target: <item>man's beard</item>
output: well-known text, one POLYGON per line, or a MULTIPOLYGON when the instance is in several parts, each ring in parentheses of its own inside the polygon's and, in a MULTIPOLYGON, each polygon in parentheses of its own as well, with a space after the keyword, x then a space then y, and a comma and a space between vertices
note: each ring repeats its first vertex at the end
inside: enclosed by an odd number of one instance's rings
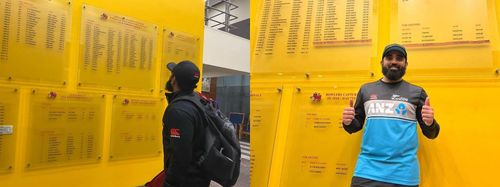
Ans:
POLYGON ((170 92, 173 92, 174 90, 172 83, 172 77, 170 77, 165 86, 165 89, 170 92))
POLYGON ((394 66, 395 65, 387 67, 386 66, 382 66, 382 72, 385 77, 392 81, 396 81, 401 79, 405 74, 406 70, 406 66, 402 67, 394 66), (392 67, 396 67, 397 69, 398 70, 394 70, 390 68, 392 67))

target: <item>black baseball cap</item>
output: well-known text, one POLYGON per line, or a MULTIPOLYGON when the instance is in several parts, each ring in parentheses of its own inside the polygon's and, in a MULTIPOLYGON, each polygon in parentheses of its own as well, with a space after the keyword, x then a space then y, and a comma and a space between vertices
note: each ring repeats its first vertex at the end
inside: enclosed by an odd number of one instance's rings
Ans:
POLYGON ((390 52, 395 51, 396 51, 402 54, 405 59, 407 59, 407 53, 405 47, 401 45, 397 44, 390 44, 386 46, 384 50, 382 58, 383 58, 389 54, 390 52))
POLYGON ((200 72, 198 68, 195 64, 190 61, 182 61, 178 63, 171 62, 167 64, 167 69, 169 69, 175 77, 181 89, 193 89, 197 87, 196 85, 199 81, 200 77, 200 72))

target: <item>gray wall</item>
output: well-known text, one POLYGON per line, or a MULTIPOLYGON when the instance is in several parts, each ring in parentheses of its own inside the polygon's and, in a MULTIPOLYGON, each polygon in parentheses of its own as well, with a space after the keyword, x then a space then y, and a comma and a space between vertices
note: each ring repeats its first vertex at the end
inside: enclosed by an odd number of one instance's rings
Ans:
POLYGON ((217 83, 216 100, 219 104, 221 111, 228 116, 230 112, 234 112, 245 113, 245 124, 248 120, 250 108, 250 98, 249 100, 250 90, 249 75, 240 75, 236 76, 218 77, 217 79, 217 83))

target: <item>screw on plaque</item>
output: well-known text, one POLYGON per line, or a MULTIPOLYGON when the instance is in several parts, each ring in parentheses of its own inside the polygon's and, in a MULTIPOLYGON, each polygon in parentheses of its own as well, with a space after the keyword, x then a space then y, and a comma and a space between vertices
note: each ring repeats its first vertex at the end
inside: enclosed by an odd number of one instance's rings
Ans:
POLYGON ((122 102, 123 105, 128 105, 130 102, 130 100, 128 99, 124 99, 122 102))
POLYGON ((34 88, 32 91, 32 94, 35 94, 36 92, 36 90, 34 88))
POLYGON ((282 88, 277 88, 277 90, 280 94, 282 92, 282 88))
POLYGON ((78 83, 78 86, 81 86, 82 84, 83 83, 78 83))
POLYGON ((309 73, 305 73, 305 76, 308 80, 310 78, 310 74, 309 73))
POLYGON ((14 167, 10 166, 9 165, 8 170, 12 170, 13 168, 14 167))
POLYGON ((297 92, 301 92, 301 88, 300 87, 296 87, 297 92))
POLYGON ((375 76, 374 72, 370 72, 370 76, 373 77, 375 76))
POLYGON ((8 79, 10 82, 13 78, 9 76, 8 79))
POLYGON ((101 160, 101 156, 99 156, 98 155, 97 160, 101 160))
POLYGON ((66 85, 66 81, 62 81, 64 82, 61 84, 66 85))
POLYGON ((497 68, 495 71, 496 76, 497 75, 500 75, 500 68, 497 68))
POLYGON ((26 166, 27 168, 31 167, 31 164, 29 162, 26 166))
POLYGON ((119 85, 118 90, 121 90, 123 88, 120 86, 119 85))
POLYGON ((16 88, 15 87, 14 92, 18 92, 18 89, 16 88))

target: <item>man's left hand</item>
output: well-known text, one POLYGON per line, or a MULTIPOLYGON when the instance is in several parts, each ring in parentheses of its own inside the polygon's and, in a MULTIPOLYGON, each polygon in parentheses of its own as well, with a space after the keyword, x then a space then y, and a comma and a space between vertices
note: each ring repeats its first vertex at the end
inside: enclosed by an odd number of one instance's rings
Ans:
POLYGON ((433 124, 434 120, 434 113, 433 109, 430 105, 430 101, 429 97, 427 97, 421 111, 422 117, 423 122, 424 120, 425 125, 430 126, 433 124))

